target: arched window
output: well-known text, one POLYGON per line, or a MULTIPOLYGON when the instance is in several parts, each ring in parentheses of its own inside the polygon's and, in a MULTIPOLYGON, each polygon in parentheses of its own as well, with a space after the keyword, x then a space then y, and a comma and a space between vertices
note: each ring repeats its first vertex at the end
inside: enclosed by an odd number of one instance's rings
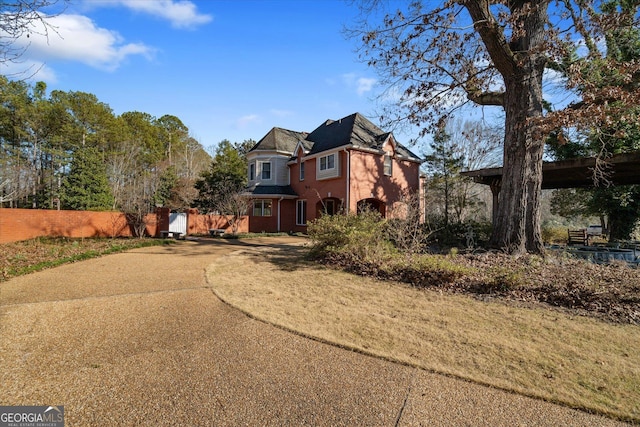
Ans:
POLYGON ((363 200, 358 201, 357 206, 357 211, 358 213, 366 211, 374 211, 380 213, 382 217, 385 217, 386 211, 386 206, 381 200, 373 198, 361 199, 363 200))
POLYGON ((336 198, 325 198, 318 202, 316 206, 316 209, 319 214, 331 215, 335 215, 340 211, 341 207, 341 201, 336 198))

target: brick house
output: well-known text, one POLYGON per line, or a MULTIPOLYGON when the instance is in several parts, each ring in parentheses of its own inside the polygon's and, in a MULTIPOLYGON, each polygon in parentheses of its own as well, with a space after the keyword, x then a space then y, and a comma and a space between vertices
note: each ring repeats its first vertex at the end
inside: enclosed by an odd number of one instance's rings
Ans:
POLYGON ((356 212, 364 206, 377 210, 384 216, 388 216, 401 201, 404 194, 420 191, 419 169, 421 161, 416 155, 396 141, 392 133, 383 131, 358 112, 339 120, 328 120, 310 133, 292 131, 280 128, 273 128, 248 152, 248 193, 252 200, 249 216, 249 231, 254 232, 306 232, 306 223, 316 218, 322 213, 333 214, 343 211, 356 212))

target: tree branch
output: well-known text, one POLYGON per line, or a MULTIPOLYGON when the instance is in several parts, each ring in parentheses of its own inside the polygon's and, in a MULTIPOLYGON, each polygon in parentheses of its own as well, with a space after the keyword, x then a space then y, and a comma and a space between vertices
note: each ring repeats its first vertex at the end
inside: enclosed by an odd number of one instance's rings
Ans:
POLYGON ((495 66, 502 75, 510 75, 514 73, 517 61, 505 37, 504 33, 493 15, 489 9, 489 0, 458 0, 457 2, 467 9, 474 23, 474 27, 480 36, 495 66))
POLYGON ((471 101, 477 104, 485 106, 504 106, 504 92, 486 91, 488 92, 474 91, 467 91, 467 98, 471 101))

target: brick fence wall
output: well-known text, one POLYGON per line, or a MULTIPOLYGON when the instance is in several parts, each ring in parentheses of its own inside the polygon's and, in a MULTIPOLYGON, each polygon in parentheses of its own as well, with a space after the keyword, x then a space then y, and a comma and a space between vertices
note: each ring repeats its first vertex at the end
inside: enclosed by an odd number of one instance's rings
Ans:
MULTIPOLYGON (((208 234, 209 229, 222 229, 231 234, 233 230, 226 217, 218 215, 199 214, 197 210, 191 208, 188 212, 188 234, 208 234)), ((237 233, 245 233, 249 231, 249 220, 248 216, 244 216, 239 219, 237 226, 237 233)))
MULTIPOLYGON (((129 237, 133 235, 123 213, 117 212, 76 211, 0 208, 0 243, 6 243, 29 239, 42 236, 61 237, 129 237)), ((207 234, 210 228, 223 229, 232 232, 231 228, 224 217, 213 215, 204 215, 198 214, 197 210, 188 210, 188 234, 207 234)), ((147 223, 146 234, 150 236, 158 236, 161 230, 168 230, 168 209, 159 209, 157 213, 147 215, 147 223)), ((243 217, 239 224, 238 232, 248 232, 248 217, 243 217)))

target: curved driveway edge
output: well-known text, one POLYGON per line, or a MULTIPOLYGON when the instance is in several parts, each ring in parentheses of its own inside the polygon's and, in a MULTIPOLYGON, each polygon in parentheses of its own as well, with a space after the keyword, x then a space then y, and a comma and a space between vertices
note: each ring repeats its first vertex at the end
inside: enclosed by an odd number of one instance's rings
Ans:
POLYGON ((163 247, 143 248, 68 265, 8 280, 0 286, 0 405, 65 405, 66 426, 109 425, 332 425, 392 426, 397 425, 575 425, 614 426, 622 423, 547 403, 363 355, 298 336, 249 317, 221 302, 207 286, 203 272, 208 265, 237 248, 291 243, 293 238, 267 238, 240 242, 204 239, 163 247))

